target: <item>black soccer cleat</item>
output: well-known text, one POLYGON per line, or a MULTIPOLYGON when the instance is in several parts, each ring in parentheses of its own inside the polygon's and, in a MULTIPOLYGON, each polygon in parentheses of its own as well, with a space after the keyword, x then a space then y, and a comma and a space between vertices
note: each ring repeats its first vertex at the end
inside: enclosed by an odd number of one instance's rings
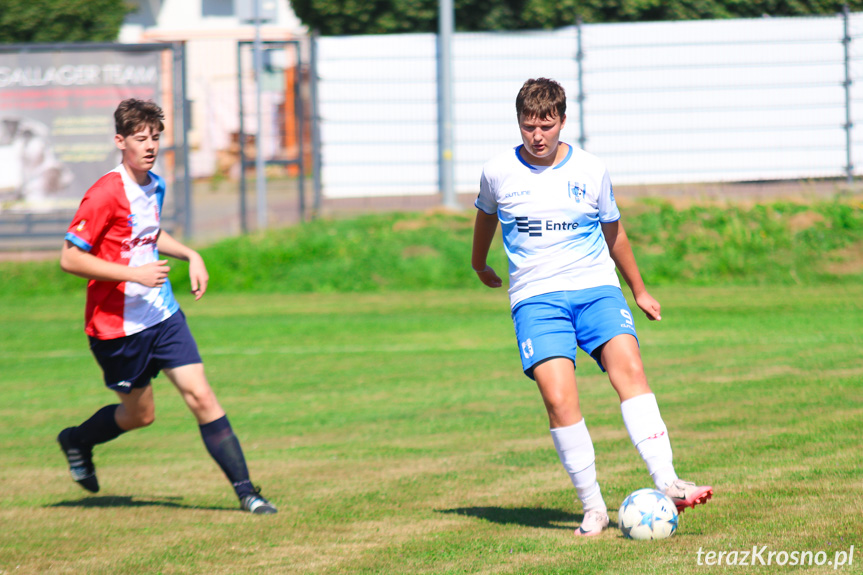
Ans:
POLYGON ((90 492, 95 493, 99 491, 99 487, 98 480, 95 473, 95 467, 92 461, 92 449, 85 449, 72 444, 69 437, 73 428, 66 428, 58 435, 57 440, 68 462, 70 473, 74 481, 90 492))
POLYGON ((254 491, 240 499, 242 509, 253 514, 277 514, 277 508, 260 494, 260 487, 256 487, 254 491))

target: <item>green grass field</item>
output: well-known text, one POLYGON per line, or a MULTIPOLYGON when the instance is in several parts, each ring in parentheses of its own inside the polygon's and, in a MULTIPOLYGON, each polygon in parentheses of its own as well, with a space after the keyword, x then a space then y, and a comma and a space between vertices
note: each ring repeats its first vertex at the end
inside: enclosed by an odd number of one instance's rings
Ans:
MULTIPOLYGON (((54 438, 61 428, 77 423, 110 400, 82 334, 83 293, 3 298, 0 307, 0 574, 537 573, 850 573, 863 571, 863 433, 863 287, 857 282, 795 286, 660 286, 651 291, 663 304, 663 322, 637 321, 646 368, 670 432, 680 475, 715 486, 716 497, 706 506, 685 512, 672 539, 648 543, 625 540, 615 528, 592 540, 576 540, 571 532, 581 519, 574 492, 554 452, 539 394, 520 368, 505 292, 478 289, 346 294, 224 294, 214 289, 200 303, 180 297, 204 357, 210 379, 245 448, 253 479, 280 508, 279 515, 256 517, 241 513, 225 478, 205 452, 193 419, 164 376, 156 379, 157 421, 152 427, 131 433, 95 451, 102 491, 93 497, 72 482, 54 438), (809 552, 831 563, 855 546, 852 565, 731 567, 700 565, 698 552, 741 552, 767 546, 765 552, 809 552)), ((594 363, 581 354, 578 369, 582 408, 595 442, 599 477, 615 523, 618 506, 627 493, 651 482, 623 426, 615 394, 594 363)))

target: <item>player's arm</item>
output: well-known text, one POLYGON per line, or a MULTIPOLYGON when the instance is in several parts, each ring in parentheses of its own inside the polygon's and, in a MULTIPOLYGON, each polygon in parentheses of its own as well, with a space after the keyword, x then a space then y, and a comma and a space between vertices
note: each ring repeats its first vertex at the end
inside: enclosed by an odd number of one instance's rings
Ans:
POLYGON ((60 265, 65 272, 91 280, 115 282, 134 282, 150 287, 159 287, 165 283, 170 269, 167 265, 167 259, 137 267, 130 267, 125 265, 104 260, 82 249, 67 239, 61 252, 60 265))
POLYGON ((209 277, 203 259, 196 251, 181 243, 163 230, 161 230, 157 241, 157 245, 160 255, 162 255, 189 262, 189 273, 191 285, 191 291, 197 301, 206 293, 209 277))
POLYGON ((487 256, 498 225, 498 220, 497 215, 491 215, 486 213, 482 210, 478 208, 475 222, 472 253, 471 264, 478 277, 486 286, 494 288, 501 287, 502 281, 491 267, 487 265, 487 256))
POLYGON ((631 291, 639 308, 643 311, 650 320, 661 320, 659 302, 652 297, 647 291, 638 268, 628 237, 621 222, 618 220, 614 222, 601 224, 602 229, 611 257, 631 291))

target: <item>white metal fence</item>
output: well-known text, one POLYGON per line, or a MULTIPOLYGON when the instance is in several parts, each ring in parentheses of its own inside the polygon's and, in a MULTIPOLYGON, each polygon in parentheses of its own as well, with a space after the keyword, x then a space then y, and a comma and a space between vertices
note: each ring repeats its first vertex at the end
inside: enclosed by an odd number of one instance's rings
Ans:
MULTIPOLYGON (((615 184, 636 184, 844 177, 863 164, 863 135, 852 127, 863 114, 863 88, 855 81, 863 76, 863 14, 829 17, 583 25, 552 31, 505 33, 457 33, 453 39, 455 191, 476 191, 482 163, 497 152, 519 143, 513 100, 526 78, 551 77, 562 83, 569 97, 564 140, 605 158, 615 184)), ((436 37, 430 34, 317 38, 315 62, 321 192, 328 198, 428 194, 438 193, 436 37)))

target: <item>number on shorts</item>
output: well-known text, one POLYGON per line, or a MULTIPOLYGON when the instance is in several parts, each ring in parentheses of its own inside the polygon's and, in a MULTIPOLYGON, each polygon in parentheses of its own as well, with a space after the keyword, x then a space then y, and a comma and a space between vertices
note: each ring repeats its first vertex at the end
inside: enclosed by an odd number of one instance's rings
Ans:
POLYGON ((621 309, 620 312, 622 316, 626 318, 626 324, 627 324, 631 326, 633 325, 633 320, 631 315, 629 311, 625 309, 621 309))

